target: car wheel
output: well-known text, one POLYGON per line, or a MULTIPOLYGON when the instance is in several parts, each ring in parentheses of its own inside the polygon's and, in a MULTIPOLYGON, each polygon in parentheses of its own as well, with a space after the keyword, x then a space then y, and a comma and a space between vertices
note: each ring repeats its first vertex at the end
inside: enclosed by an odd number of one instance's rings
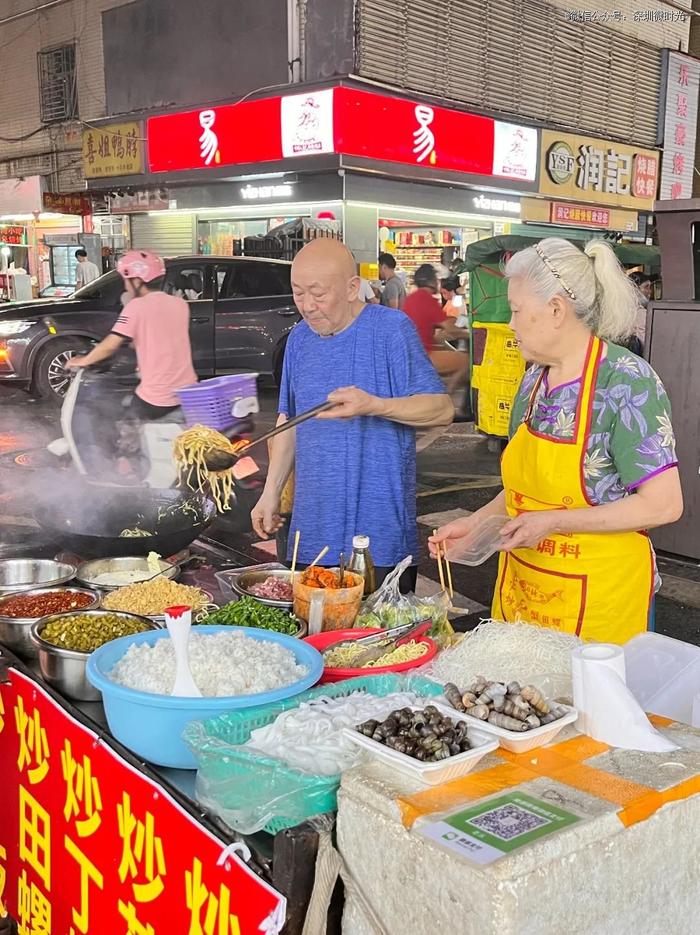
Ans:
POLYGON ((40 353, 35 364, 33 378, 33 391, 40 397, 51 400, 61 401, 70 383, 70 374, 65 365, 70 358, 85 354, 90 348, 89 341, 76 337, 66 337, 51 341, 40 353))

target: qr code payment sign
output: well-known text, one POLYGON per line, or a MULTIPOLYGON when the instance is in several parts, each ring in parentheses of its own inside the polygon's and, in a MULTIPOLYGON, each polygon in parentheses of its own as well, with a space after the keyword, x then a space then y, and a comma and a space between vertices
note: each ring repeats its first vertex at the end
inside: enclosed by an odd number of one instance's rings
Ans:
POLYGON ((507 841, 552 823, 549 820, 515 804, 506 804, 471 818, 469 823, 497 838, 507 841))

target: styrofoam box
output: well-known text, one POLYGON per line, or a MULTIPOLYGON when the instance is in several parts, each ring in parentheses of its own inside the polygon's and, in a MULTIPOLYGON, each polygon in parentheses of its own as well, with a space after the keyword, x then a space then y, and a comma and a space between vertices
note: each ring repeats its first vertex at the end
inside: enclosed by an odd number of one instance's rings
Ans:
MULTIPOLYGON (((353 742, 364 748, 373 756, 387 763, 398 771, 417 779, 429 785, 436 785, 453 780, 465 775, 485 756, 498 748, 498 741, 477 726, 468 728, 468 740, 474 745, 472 749, 437 762, 424 762, 399 752, 352 729, 346 727, 344 732, 353 742)), ((445 706, 435 705, 441 712, 455 721, 464 720, 458 713, 445 706)), ((413 711, 423 710, 423 706, 414 706, 413 711)), ((431 698, 430 704, 435 704, 431 698)))
POLYGON ((462 712, 457 711, 448 704, 435 703, 436 707, 443 713, 453 717, 457 714, 464 720, 472 723, 488 735, 496 737, 501 747, 514 753, 525 753, 531 750, 549 743, 559 734, 564 727, 575 722, 578 717, 578 711, 573 707, 561 704, 557 706, 568 711, 563 717, 549 724, 523 732, 516 732, 501 728, 462 712))

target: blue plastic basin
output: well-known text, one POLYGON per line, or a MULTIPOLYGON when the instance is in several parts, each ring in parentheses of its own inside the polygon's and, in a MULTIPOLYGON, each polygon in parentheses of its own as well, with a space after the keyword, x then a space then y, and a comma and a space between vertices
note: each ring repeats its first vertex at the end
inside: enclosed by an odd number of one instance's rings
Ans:
POLYGON ((88 659, 86 670, 88 680, 101 691, 107 722, 114 737, 139 756, 155 764, 174 768, 197 769, 197 761, 181 737, 184 727, 191 721, 214 717, 236 709, 273 703, 299 694, 317 683, 323 673, 323 658, 316 649, 293 637, 261 629, 221 626, 198 626, 195 631, 200 634, 237 631, 253 639, 281 644, 293 653, 298 664, 308 667, 309 673, 302 679, 277 690, 249 695, 198 698, 180 697, 138 691, 116 683, 108 675, 132 644, 153 643, 160 639, 170 638, 166 630, 150 631, 116 639, 95 650, 88 659))

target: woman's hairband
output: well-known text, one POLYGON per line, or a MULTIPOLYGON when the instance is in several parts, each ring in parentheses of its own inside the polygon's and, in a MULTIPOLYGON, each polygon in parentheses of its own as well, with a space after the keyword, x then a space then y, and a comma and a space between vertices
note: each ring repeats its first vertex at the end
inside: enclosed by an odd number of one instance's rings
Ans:
POLYGON ((534 249, 548 269, 560 283, 562 287, 572 300, 576 302, 576 295, 572 289, 565 283, 560 274, 548 258, 542 249, 539 244, 535 244, 534 249))

